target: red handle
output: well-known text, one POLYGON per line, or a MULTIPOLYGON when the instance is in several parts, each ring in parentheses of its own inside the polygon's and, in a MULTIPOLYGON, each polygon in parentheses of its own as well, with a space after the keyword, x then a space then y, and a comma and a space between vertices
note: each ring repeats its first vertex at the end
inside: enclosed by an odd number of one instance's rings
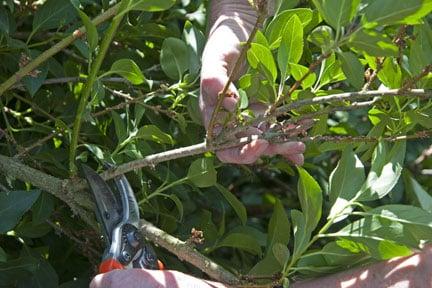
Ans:
POLYGON ((124 269, 124 267, 121 263, 116 260, 112 258, 110 258, 105 260, 100 264, 99 268, 99 272, 100 274, 109 272, 113 270, 122 269, 124 269))

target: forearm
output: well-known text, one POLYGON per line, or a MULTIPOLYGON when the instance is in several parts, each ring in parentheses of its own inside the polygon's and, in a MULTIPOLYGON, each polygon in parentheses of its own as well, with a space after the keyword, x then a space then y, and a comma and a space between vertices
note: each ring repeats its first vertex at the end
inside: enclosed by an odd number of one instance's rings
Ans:
POLYGON ((329 288, 337 287, 352 288, 396 287, 400 288, 417 287, 432 287, 432 246, 428 246, 421 252, 408 257, 392 259, 367 266, 358 268, 316 279, 303 282, 296 283, 291 287, 296 288, 312 288, 316 287, 329 288))

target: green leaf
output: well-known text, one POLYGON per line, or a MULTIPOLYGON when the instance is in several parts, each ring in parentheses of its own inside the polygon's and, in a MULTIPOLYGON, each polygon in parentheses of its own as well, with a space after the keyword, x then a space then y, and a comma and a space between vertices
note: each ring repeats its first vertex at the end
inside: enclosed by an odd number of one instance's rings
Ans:
POLYGON ((296 257, 304 253, 307 248, 311 235, 311 231, 314 229, 307 228, 306 219, 305 214, 297 210, 293 209, 291 212, 291 217, 293 225, 294 243, 294 248, 293 257, 296 257))
POLYGON ((43 192, 32 207, 32 219, 34 224, 39 224, 45 222, 45 220, 49 218, 51 215, 54 209, 54 201, 53 196, 46 192, 43 192))
MULTIPOLYGON (((39 67, 33 71, 35 75, 28 75, 26 76, 21 80, 24 85, 29 93, 32 97, 35 96, 36 92, 38 92, 41 87, 46 79, 48 74, 48 69, 47 65, 44 65, 39 67)), ((31 53, 31 58, 34 59, 41 53, 38 51, 34 53, 31 53)))
POLYGON ((230 233, 216 245, 216 248, 225 247, 230 247, 243 250, 255 255, 257 255, 261 258, 262 252, 261 247, 254 237, 251 235, 243 233, 230 233))
POLYGON ((408 171, 405 170, 402 174, 407 192, 408 195, 410 195, 414 196, 422 209, 430 213, 432 213, 432 196, 413 178, 408 171))
POLYGON ((92 144, 84 144, 84 145, 96 158, 100 160, 104 160, 105 159, 104 154, 101 148, 96 145, 92 144))
POLYGON ((432 60, 430 56, 432 53, 432 30, 428 22, 425 21, 425 23, 421 25, 415 25, 413 33, 415 35, 415 39, 411 41, 411 47, 410 51, 409 58, 410 71, 415 75, 419 74, 426 65, 432 64, 432 60))
POLYGON ((273 254, 281 266, 283 266, 286 264, 289 259, 290 254, 289 250, 286 245, 284 245, 280 243, 276 243, 272 246, 272 250, 273 254))
POLYGON ((15 232, 21 237, 35 238, 39 238, 45 235, 51 231, 52 227, 46 223, 39 223, 37 224, 32 222, 28 222, 23 224, 18 225, 15 229, 15 232))
POLYGON ((68 23, 76 17, 75 9, 71 4, 69 0, 48 0, 37 10, 34 16, 33 21, 33 26, 32 35, 40 31, 54 28, 58 29, 62 26, 68 23))
POLYGON ((359 5, 361 1, 359 0, 313 0, 313 2, 327 23, 331 25, 334 29, 338 30, 345 26, 352 20, 356 13, 359 5))
POLYGON ((282 36, 287 28, 287 23, 295 14, 300 20, 303 28, 307 26, 311 22, 313 17, 313 13, 311 9, 301 8, 297 9, 287 10, 282 12, 273 19, 269 24, 266 30, 265 36, 266 35, 272 49, 279 47, 282 36))
POLYGON ((342 69, 347 78, 348 82, 355 88, 360 91, 362 87, 364 82, 364 69, 363 65, 359 61, 357 56, 350 52, 342 52, 340 53, 339 54, 339 58, 342 64, 342 69))
POLYGON ((187 177, 192 183, 198 187, 202 188, 209 187, 216 185, 217 181, 217 173, 214 167, 214 158, 201 158, 194 161, 189 168, 187 177))
MULTIPOLYGON (((296 81, 300 81, 308 72, 309 74, 309 68, 302 65, 298 64, 289 63, 289 69, 292 75, 296 81)), ((312 87, 316 81, 317 77, 315 73, 311 73, 301 82, 301 86, 304 90, 305 89, 312 87)))
POLYGON ((387 87, 392 89, 396 89, 402 86, 402 72, 401 68, 397 62, 396 59, 388 57, 384 61, 381 69, 378 73, 378 77, 381 82, 387 87))
POLYGON ((330 57, 325 60, 324 71, 323 71, 319 87, 321 88, 322 87, 328 84, 345 80, 346 78, 342 70, 340 61, 336 60, 336 58, 334 54, 333 53, 330 57))
POLYGON ((276 199, 274 206, 274 210, 269 222, 268 233, 268 240, 267 247, 271 249, 274 244, 279 243, 283 245, 287 245, 289 241, 290 237, 290 223, 284 207, 279 199, 276 199))
POLYGON ((174 141, 171 135, 165 133, 160 130, 157 126, 153 125, 145 125, 139 129, 136 135, 136 137, 141 139, 148 140, 161 144, 167 144, 174 145, 174 141))
POLYGON ((321 217, 322 209, 322 191, 319 185, 316 181, 307 171, 300 167, 297 167, 299 173, 298 190, 299 198, 302 210, 305 216, 306 226, 312 232, 316 227, 321 217))
POLYGON ((368 7, 364 11, 364 17, 365 21, 370 22, 363 25, 367 28, 373 27, 377 25, 409 24, 418 24, 424 16, 428 15, 432 10, 432 0, 375 0, 370 3, 368 7))
POLYGON ((179 213, 179 220, 177 221, 181 222, 183 221, 184 209, 183 205, 181 201, 176 195, 172 194, 171 195, 167 195, 168 198, 173 201, 176 206, 179 213))
POLYGON ((102 76, 105 76, 111 74, 117 74, 128 80, 130 82, 135 85, 137 85, 141 84, 145 81, 145 77, 139 67, 133 60, 129 59, 120 59, 113 63, 109 71, 102 76))
POLYGON ((162 69, 169 78, 176 80, 180 80, 183 76, 185 71, 189 70, 189 55, 188 48, 185 42, 180 39, 169 37, 164 40, 161 51, 160 57, 160 61, 162 69))
POLYGON ((0 263, 3 263, 7 261, 7 255, 5 251, 3 250, 4 249, 0 247, 0 263))
MULTIPOLYGON (((365 181, 365 174, 364 167, 359 158, 354 154, 351 146, 347 146, 344 150, 341 158, 336 167, 331 174, 329 180, 329 203, 332 207, 328 217, 329 219, 346 211, 347 203, 355 197, 365 181)), ((338 221, 344 219, 339 217, 338 221)))
POLYGON ((200 61, 204 47, 205 41, 205 37, 203 33, 193 25, 190 21, 186 21, 183 32, 183 37, 185 41, 188 48, 189 68, 189 72, 194 75, 198 74, 200 69, 201 61, 200 61))
POLYGON ((233 193, 228 190, 223 186, 217 183, 216 182, 216 187, 231 206, 234 210, 238 217, 240 218, 242 225, 245 225, 247 220, 247 212, 245 207, 242 202, 237 199, 234 195, 233 193))
POLYGON ((364 184, 359 192, 360 194, 359 201, 368 201, 378 199, 380 199, 385 196, 391 191, 398 181, 402 171, 405 158, 406 146, 406 141, 399 141, 393 145, 390 151, 387 144, 383 142, 379 142, 374 152, 372 160, 372 166, 370 171, 364 184))
POLYGON ((111 111, 111 116, 113 120, 116 134, 118 142, 121 143, 128 137, 128 134, 127 129, 125 123, 125 119, 124 119, 115 111, 111 111))
POLYGON ((282 40, 278 50, 277 59, 279 68, 281 72, 283 78, 287 77, 289 73, 289 64, 291 63, 295 64, 299 62, 302 56, 303 52, 303 29, 302 24, 300 20, 297 15, 294 15, 287 23, 283 31, 282 36, 282 40))
POLYGON ((254 69, 258 69, 259 64, 263 68, 266 75, 270 75, 270 80, 274 82, 277 76, 277 71, 273 56, 269 48, 257 43, 252 43, 250 48, 247 52, 247 58, 250 64, 254 69))
POLYGON ((9 15, 7 11, 7 10, 2 7, 0 7, 0 33, 1 31, 7 34, 9 34, 9 28, 10 30, 9 23, 9 15))
POLYGON ((328 26, 324 25, 323 26, 319 26, 314 29, 309 35, 307 39, 310 42, 314 44, 318 47, 321 47, 322 51, 326 52, 327 51, 331 49, 331 48, 334 44, 334 39, 335 37, 332 28, 328 26))
POLYGON ((0 233, 5 233, 14 228, 15 226, 26 211, 32 206, 39 196, 41 192, 38 190, 33 190, 29 191, 16 191, 8 193, 0 193, 0 219, 2 219, 0 222, 0 233))
POLYGON ((371 56, 383 57, 384 56, 397 56, 399 51, 398 47, 393 43, 391 39, 386 36, 385 34, 376 32, 377 31, 360 29, 360 30, 350 36, 348 44, 351 47, 371 56))
POLYGON ((282 267, 278 260, 273 253, 273 250, 269 250, 269 251, 261 261, 260 261, 249 271, 248 275, 263 276, 272 276, 276 273, 280 272, 282 269, 282 267))
POLYGON ((87 40, 90 50, 94 51, 96 49, 98 42, 98 32, 96 27, 92 22, 90 18, 79 8, 80 4, 79 0, 71 0, 72 5, 74 6, 78 13, 85 27, 87 40))
POLYGON ((174 5, 176 1, 174 0, 130 0, 130 2, 128 6, 127 11, 134 10, 146 11, 151 12, 157 12, 166 10, 170 8, 174 5))

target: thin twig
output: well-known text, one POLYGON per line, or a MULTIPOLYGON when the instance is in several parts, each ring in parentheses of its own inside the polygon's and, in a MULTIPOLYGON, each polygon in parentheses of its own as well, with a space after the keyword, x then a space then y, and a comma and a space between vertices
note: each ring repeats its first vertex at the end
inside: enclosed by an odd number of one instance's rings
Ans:
POLYGON ((431 71, 432 73, 432 64, 430 64, 425 67, 422 70, 419 74, 415 76, 411 79, 408 79, 400 89, 401 91, 405 91, 414 88, 417 83, 423 78, 427 76, 431 71))
MULTIPOLYGON (((56 44, 49 49, 45 51, 36 58, 16 72, 16 73, 0 85, 0 97, 9 89, 15 84, 20 81, 24 77, 33 71, 39 66, 56 54, 71 44, 76 40, 81 37, 85 34, 85 27, 81 27, 73 32, 73 33, 56 44)), ((92 22, 94 25, 98 25, 106 21, 115 15, 119 6, 117 3, 116 5, 107 10, 103 13, 95 18, 92 22)))
POLYGON ((242 46, 239 57, 237 59, 229 75, 228 79, 223 88, 218 94, 216 104, 210 119, 209 124, 207 129, 207 133, 206 138, 210 144, 214 136, 213 131, 215 125, 218 114, 222 106, 223 101, 225 97, 229 91, 229 87, 234 80, 238 73, 243 61, 247 51, 249 48, 259 28, 262 24, 265 19, 266 13, 265 9, 261 8, 265 5, 260 5, 261 10, 258 13, 258 17, 256 21, 252 31, 245 45, 242 46))

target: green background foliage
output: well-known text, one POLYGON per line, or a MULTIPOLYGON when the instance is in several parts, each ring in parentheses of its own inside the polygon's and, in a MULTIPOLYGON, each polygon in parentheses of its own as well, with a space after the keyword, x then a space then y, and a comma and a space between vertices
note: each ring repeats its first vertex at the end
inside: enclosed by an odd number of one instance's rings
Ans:
MULTIPOLYGON (((139 202, 142 217, 183 241, 189 239, 192 228, 203 231, 204 243, 195 245, 198 251, 237 274, 265 276, 271 281, 276 273, 287 279, 316 276, 379 260, 411 254, 410 249, 432 239, 432 204, 430 170, 430 138, 405 141, 386 141, 392 137, 412 135, 432 128, 432 102, 427 98, 406 97, 402 91, 399 96, 377 97, 372 104, 347 110, 357 99, 304 106, 291 111, 278 120, 301 119, 303 115, 314 113, 315 122, 309 136, 330 135, 329 141, 308 141, 304 168, 293 169, 282 157, 263 158, 252 166, 228 165, 219 162, 213 153, 175 160, 127 173, 139 202), (355 140, 357 136, 367 136, 377 141, 355 140)), ((21 1, 0 0, 0 82, 5 81, 27 63, 83 25, 88 33, 45 62, 0 96, 0 153, 62 179, 70 177, 68 154, 73 137, 72 129, 79 101, 111 22, 123 18, 97 74, 83 112, 75 160, 86 162, 101 171, 104 160, 118 165, 174 148, 201 143, 205 136, 198 105, 200 60, 205 42, 207 2, 199 0, 124 0, 122 9, 114 19, 96 26, 90 20, 110 7, 108 0, 73 0, 21 1)), ((365 90, 432 88, 431 64, 432 58, 432 0, 316 0, 310 1, 278 0, 274 17, 268 18, 247 51, 248 69, 237 82, 241 98, 235 115, 239 123, 249 125, 255 116, 248 108, 248 103, 261 102, 270 105, 282 99, 282 105, 338 93, 365 90), (297 81, 298 86, 287 99, 283 98, 297 81)), ((103 245, 97 232, 71 212, 66 203, 29 183, 0 173, 0 287, 87 287, 103 252, 103 245)), ((164 250, 157 247, 158 255, 168 267, 204 277, 203 273, 164 250)))

